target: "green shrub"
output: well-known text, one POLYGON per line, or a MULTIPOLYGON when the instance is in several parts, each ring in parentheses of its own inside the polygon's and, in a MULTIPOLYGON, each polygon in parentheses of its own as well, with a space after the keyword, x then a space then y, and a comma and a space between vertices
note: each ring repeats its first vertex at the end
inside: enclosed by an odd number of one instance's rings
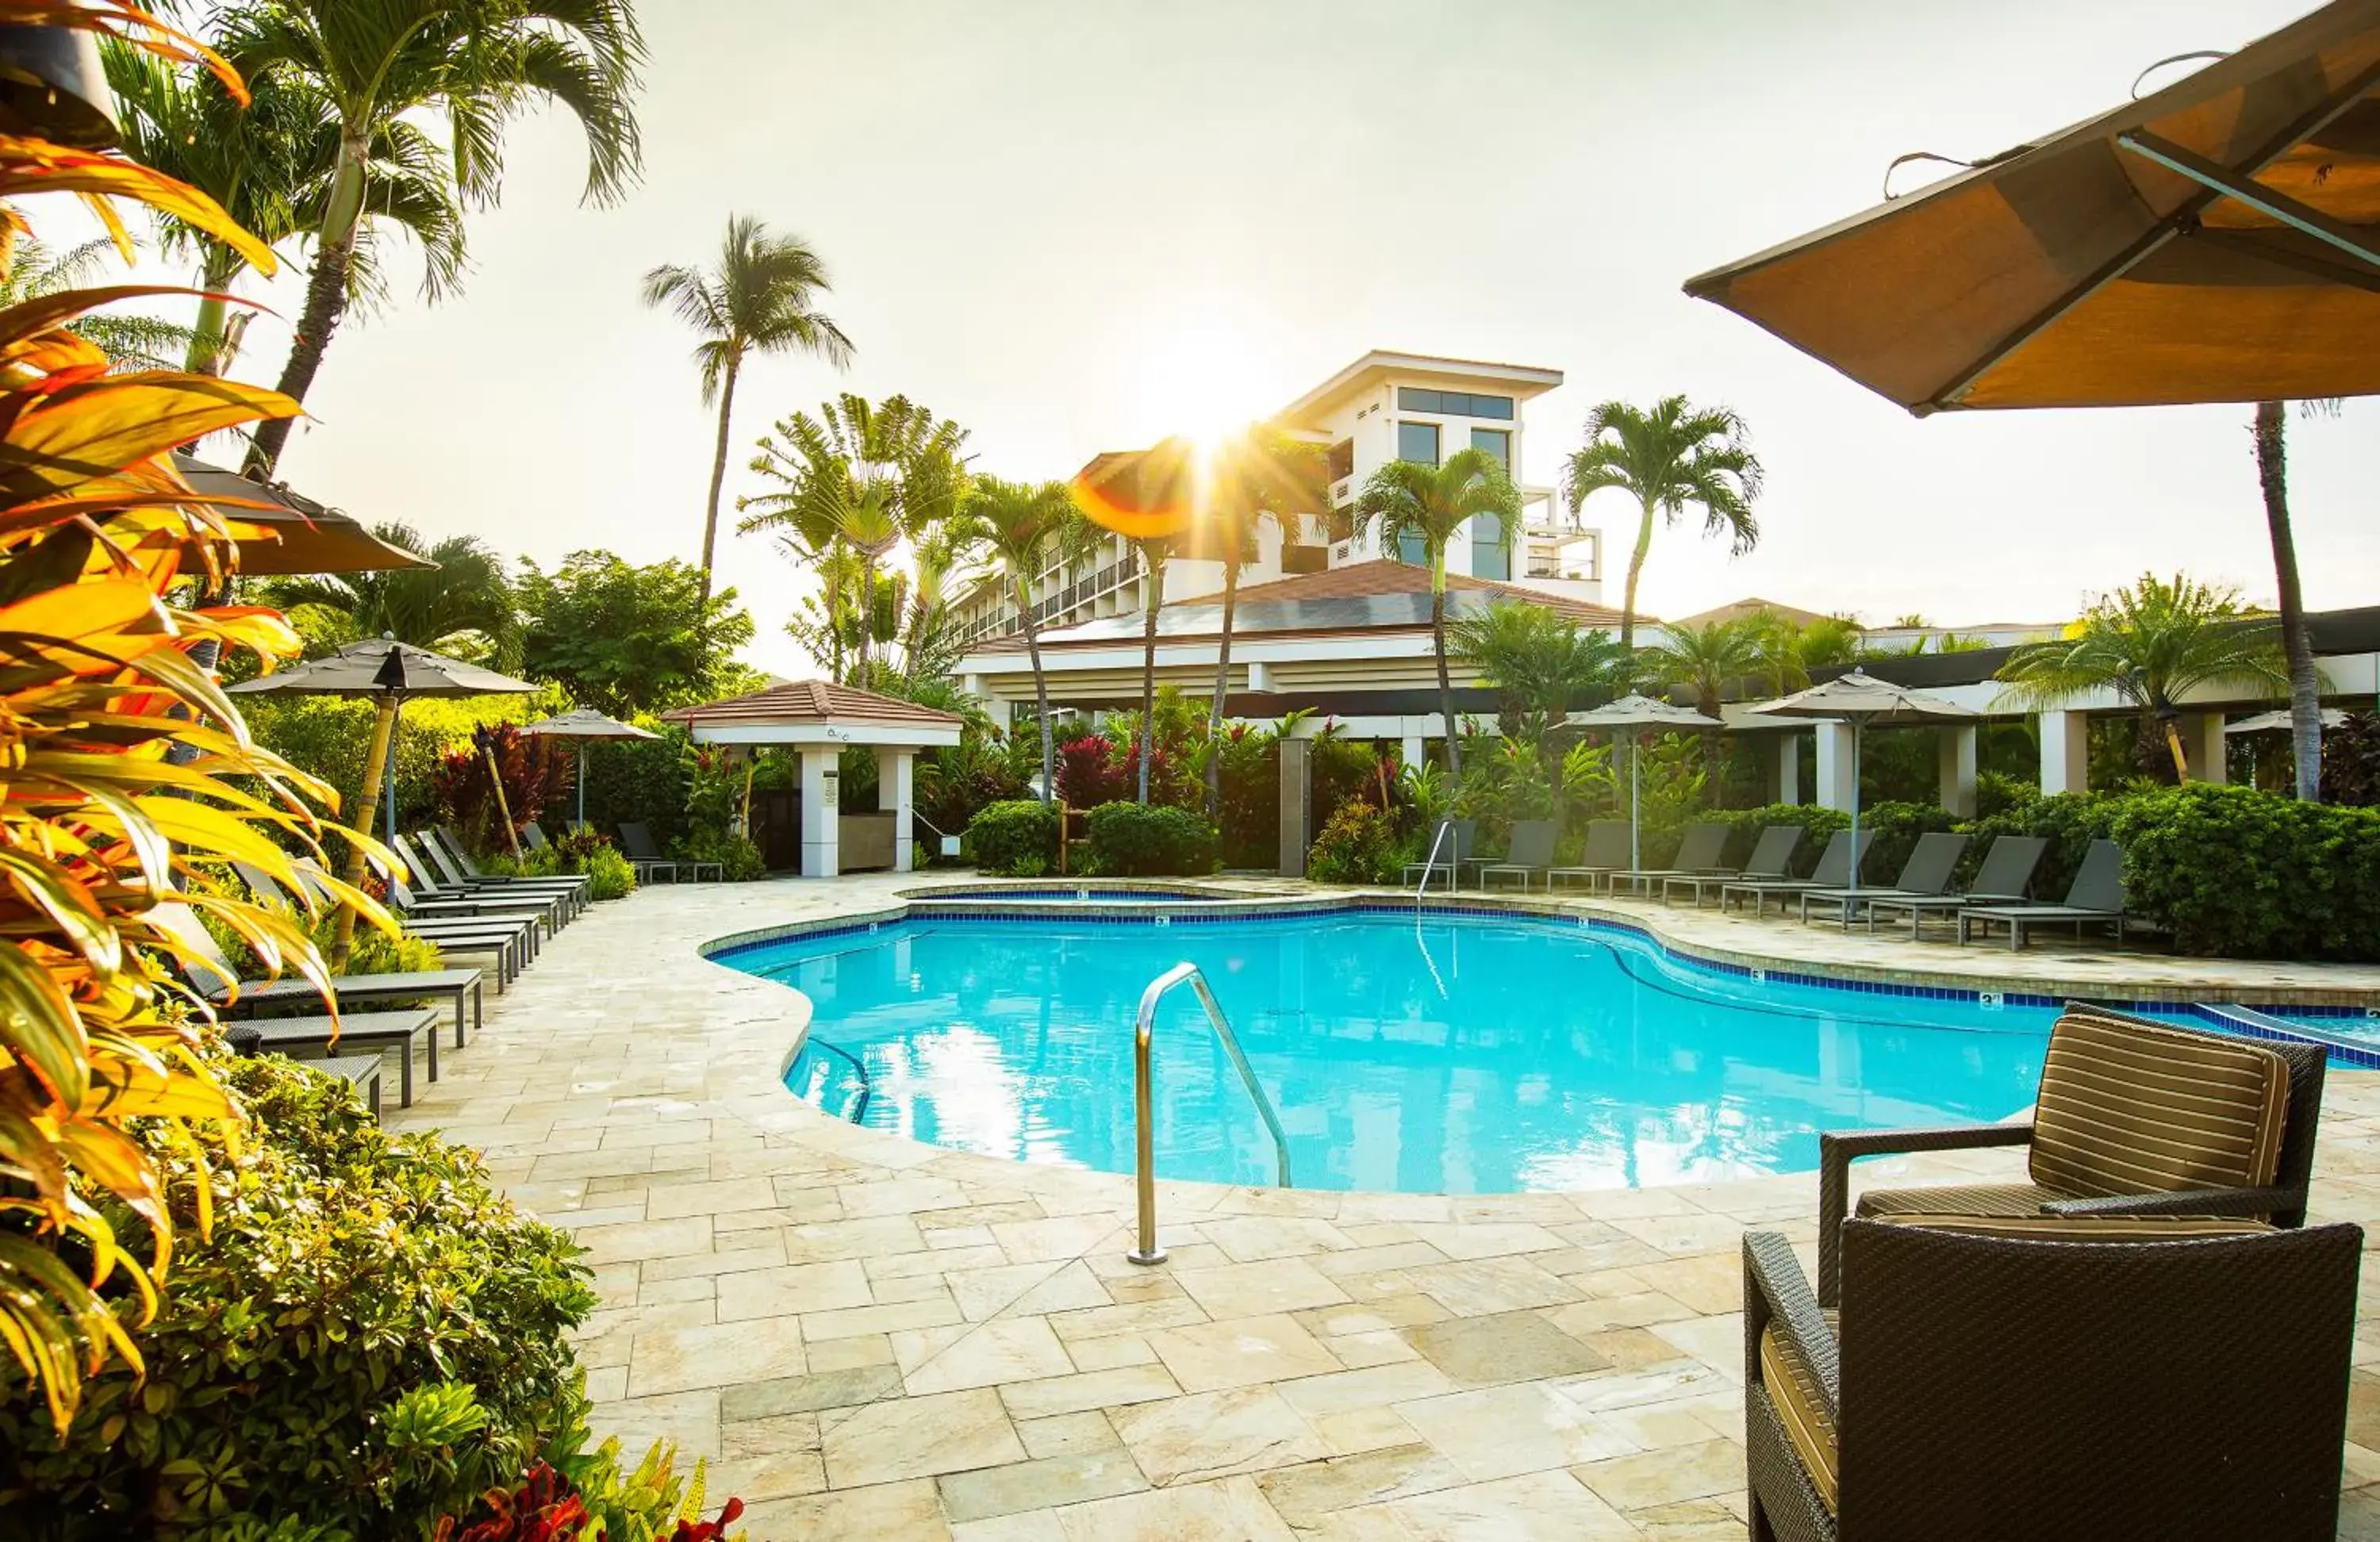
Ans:
POLYGON ((1864 881, 1887 885, 1896 879, 1923 834, 1953 831, 1956 821, 1951 814, 1937 804, 1912 802, 1884 802, 1860 810, 1860 827, 1864 837, 1873 832, 1863 870, 1864 881))
POLYGON ((624 897, 637 887, 633 865, 603 836, 590 832, 566 833, 543 849, 527 848, 517 859, 502 853, 476 859, 482 869, 490 873, 537 876, 582 873, 590 876, 589 898, 600 902, 624 897))
POLYGON ((589 897, 595 901, 607 901, 621 898, 633 892, 637 886, 634 867, 624 855, 607 843, 588 856, 585 868, 590 878, 589 897))
POLYGON ((2125 848, 2127 909, 2171 932, 2179 952, 2235 957, 2380 962, 2380 811, 2305 803, 2249 788, 2193 783, 2173 789, 2109 801, 2111 836, 2125 848))
POLYGON ((678 856, 687 860, 721 863, 726 881, 744 882, 764 879, 768 873, 766 859, 757 844, 750 838, 732 832, 694 832, 682 838, 675 849, 678 856))
POLYGON ((965 847, 980 872, 988 876, 1038 876, 1054 866, 1058 826, 1054 811, 1036 799, 1017 799, 988 804, 975 815, 965 830, 965 847))
POLYGON ((2032 796, 1991 816, 1976 820, 1963 828, 1972 835, 1958 875, 1961 883, 1971 881, 1992 841, 1999 835, 2039 836, 2049 842, 2032 882, 2033 897, 2061 902, 2092 840, 2111 837, 2120 798, 2093 793, 2032 796))
POLYGON ((42 1401, 18 1378, 0 1378, 0 1506, 9 1536, 70 1541, 140 1536, 213 1542, 244 1536, 417 1542, 428 1517, 467 1510, 487 1487, 509 1484, 582 1427, 588 1404, 566 1336, 597 1305, 574 1244, 499 1196, 476 1154, 427 1135, 389 1135, 370 1120, 353 1090, 275 1057, 238 1061, 209 1049, 209 1059, 253 1118, 237 1155, 214 1148, 206 1174, 160 1129, 144 1136, 168 1178, 177 1227, 172 1278, 156 1318, 132 1334, 147 1366, 145 1379, 117 1366, 92 1378, 63 1442, 54 1437, 42 1401), (200 1239, 194 1200, 198 1183, 210 1184, 212 1232, 200 1239))
POLYGON ((1375 806, 1358 801, 1343 804, 1330 818, 1309 847, 1305 875, 1317 882, 1365 885, 1399 883, 1408 855, 1392 820, 1375 806))
POLYGON ((1086 820, 1091 856, 1099 872, 1117 876, 1204 875, 1215 871, 1220 838, 1217 830, 1200 814, 1180 807, 1144 807, 1136 804, 1113 803, 1092 809, 1086 820))

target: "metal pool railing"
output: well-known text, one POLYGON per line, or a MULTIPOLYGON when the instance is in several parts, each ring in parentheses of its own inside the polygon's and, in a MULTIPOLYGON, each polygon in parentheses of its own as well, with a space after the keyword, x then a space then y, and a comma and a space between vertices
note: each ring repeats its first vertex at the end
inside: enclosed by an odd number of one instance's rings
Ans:
POLYGON ((1158 1244, 1153 1137, 1151 1043, 1155 1014, 1163 997, 1185 981, 1191 985, 1213 1029, 1267 1126, 1276 1148, 1279 1187, 1293 1187, 1290 1152, 1286 1137, 1270 1100, 1257 1080, 1212 991, 1196 965, 1184 961, 1153 980, 1145 990, 1136 1012, 1135 1029, 1136 1155, 1138 1213, 1137 1249, 1127 1254, 1128 1261, 1141 1265, 1161 1264, 1168 1255, 1158 1244))

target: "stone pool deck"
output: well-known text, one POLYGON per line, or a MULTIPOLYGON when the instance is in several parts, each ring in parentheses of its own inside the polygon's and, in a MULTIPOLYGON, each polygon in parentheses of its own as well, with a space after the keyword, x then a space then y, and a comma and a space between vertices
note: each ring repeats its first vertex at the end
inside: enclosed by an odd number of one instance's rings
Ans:
MULTIPOLYGON (((1131 1180, 980 1159, 844 1124, 792 1099, 776 1077, 804 1014, 790 991, 699 959, 700 943, 736 930, 881 908, 933 875, 658 888, 596 908, 562 934, 394 1125, 437 1129, 480 1147, 514 1196, 588 1245, 604 1305, 582 1335, 598 1428, 636 1449, 658 1436, 714 1458, 711 1493, 743 1495, 754 1539, 1367 1539, 1401 1542, 1742 1538, 1740 1232, 1782 1229, 1811 1255, 1816 1185, 1809 1174, 1723 1184, 1470 1198, 1163 1185, 1165 1266, 1130 1265, 1131 1180)), ((1644 916, 1681 944, 1715 953, 1891 970, 1941 966, 2022 990, 2155 977, 2180 991, 2266 987, 2380 1000, 2380 971, 2233 965, 2048 948, 2015 954, 1597 902, 1644 916)), ((2380 1074, 2332 1072, 2313 1194, 2317 1215, 2380 1228, 2380 1074)), ((2380 1538, 2380 1319, 2359 1334, 2341 1537, 2380 1538)), ((1868 1178, 2010 1172, 2010 1152, 1867 1164, 1868 1178)))

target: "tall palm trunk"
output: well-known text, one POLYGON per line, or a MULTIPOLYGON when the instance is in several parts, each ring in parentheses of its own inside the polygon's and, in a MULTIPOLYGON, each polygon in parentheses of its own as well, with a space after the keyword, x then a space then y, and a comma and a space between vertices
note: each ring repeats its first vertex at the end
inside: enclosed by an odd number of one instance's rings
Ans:
POLYGON ((1047 682, 1038 641, 1038 631, 1025 578, 1020 574, 1014 580, 1022 628, 1034 678, 1041 758, 1041 800, 1046 808, 1054 802, 1054 741, 1050 717, 1047 682))
POLYGON ((876 560, 873 554, 863 551, 858 635, 855 676, 857 686, 862 689, 873 689, 871 664, 872 644, 876 615, 876 560))
POLYGON ((244 311, 237 318, 231 317, 225 295, 237 273, 240 259, 227 248, 210 242, 200 269, 200 287, 205 292, 199 308, 185 363, 187 372, 214 376, 226 375, 235 358, 250 313, 244 311))
POLYGON ((1460 731, 1453 712, 1445 627, 1445 556, 1442 546, 1432 552, 1432 589, 1431 623, 1443 728, 1451 777, 1459 783, 1462 774, 1460 731))
POLYGON ((741 354, 731 355, 722 384, 713 464, 707 498, 705 528, 700 558, 699 596, 706 603, 711 591, 719 508, 729 451, 733 406, 740 367, 741 354))
POLYGON ((2305 625, 2301 583, 2287 496, 2285 405, 2277 400, 2257 404, 2254 423, 2255 452, 2277 575, 2281 629, 2289 666, 2296 797, 2302 801, 2319 801, 2322 733, 2319 682, 2310 636, 2305 625))
MULTIPOLYGON (((318 242, 296 334, 276 389, 301 403, 318 374, 329 343, 347 308, 349 277, 357 237, 352 227, 344 236, 318 242)), ((244 467, 250 475, 269 480, 285 448, 294 419, 280 418, 258 425, 244 467)))
POLYGON ((1636 688, 1635 656, 1633 643, 1638 589, 1642 568, 1647 558, 1655 527, 1655 505, 1646 501, 1642 506, 1640 528, 1632 553, 1624 589, 1622 613, 1619 641, 1623 654, 1621 663, 1624 696, 1636 688))
POLYGON ((1220 752, 1213 744, 1220 734, 1225 710, 1240 566, 1237 560, 1225 561, 1221 626, 1208 732, 1210 746, 1207 769, 1207 811, 1210 820, 1220 818, 1220 752))
POLYGON ((1137 802, 1144 807, 1149 803, 1150 768, 1154 751, 1154 674, 1158 618, 1162 598, 1162 567, 1144 553, 1144 672, 1137 792, 1137 802))

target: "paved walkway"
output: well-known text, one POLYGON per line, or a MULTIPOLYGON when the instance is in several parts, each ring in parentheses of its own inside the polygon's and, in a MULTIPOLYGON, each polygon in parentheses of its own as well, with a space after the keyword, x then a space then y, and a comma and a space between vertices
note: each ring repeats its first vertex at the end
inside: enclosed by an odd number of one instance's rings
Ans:
MULTIPOLYGON (((477 1144, 515 1196, 587 1245, 604 1305, 582 1335, 598 1428, 637 1449, 659 1436, 715 1458, 711 1492, 744 1496, 751 1536, 1098 1542, 1255 1538, 1394 1542, 1741 1538, 1743 1535, 1739 1233, 1749 1225, 1782 1229, 1811 1253, 1815 1183, 1808 1174, 1720 1185, 1464 1198, 1166 1185, 1168 1265, 1150 1270, 1125 1263, 1133 1204, 1129 1179, 1031 1167, 948 1151, 832 1121, 790 1098, 777 1079, 806 1008, 789 990, 699 960, 698 944, 730 931, 883 906, 924 875, 655 889, 593 909, 490 1013, 487 1029, 395 1123, 477 1144)), ((2079 954, 1988 955, 1673 914, 1667 924, 1694 945, 1873 963, 1943 955, 2005 982, 2144 966, 2202 988, 2243 966, 2079 954)), ((2319 1215, 2380 1225, 2380 1074, 2332 1074, 2315 1190, 2319 1215)), ((2360 1337, 2342 1536, 2380 1538, 2380 1321, 2360 1337)), ((2009 1152, 1871 1164, 1874 1177, 2011 1171, 2009 1152)), ((2380 971, 2279 969, 2305 990, 2380 989, 2380 971)))

